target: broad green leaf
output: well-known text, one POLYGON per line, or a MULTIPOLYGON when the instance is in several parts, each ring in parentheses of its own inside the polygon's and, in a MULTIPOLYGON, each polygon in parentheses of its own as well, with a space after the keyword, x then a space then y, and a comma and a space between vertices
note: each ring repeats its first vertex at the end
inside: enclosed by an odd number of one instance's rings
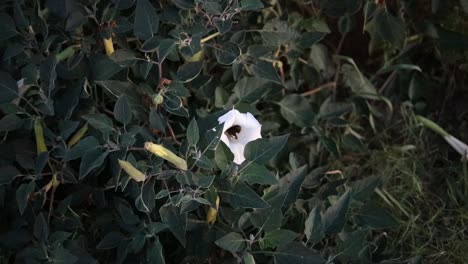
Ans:
POLYGON ((265 233, 264 237, 260 240, 260 243, 263 249, 274 248, 287 244, 291 242, 299 236, 300 235, 290 230, 284 229, 275 229, 277 230, 270 231, 265 233))
POLYGON ((18 97, 18 90, 16 81, 12 78, 10 74, 2 71, 0 71, 0 104, 7 103, 11 102, 14 99, 18 97))
POLYGON ((325 260, 316 252, 306 247, 300 242, 293 242, 283 246, 280 250, 271 253, 274 257, 274 263, 277 264, 324 264, 325 260))
POLYGON ((149 181, 145 182, 140 194, 137 198, 135 202, 135 205, 137 209, 143 212, 147 213, 151 213, 155 206, 156 195, 155 192, 155 188, 154 188, 156 181, 155 177, 154 177, 149 180, 149 181))
POLYGON ((16 199, 18 207, 18 209, 21 215, 23 214, 28 204, 28 198, 31 192, 32 193, 35 189, 36 185, 34 181, 32 181, 28 183, 24 183, 20 186, 18 188, 16 191, 16 199))
POLYGON ((238 233, 232 232, 215 241, 215 244, 220 247, 224 249, 235 253, 236 252, 242 251, 246 246, 247 245, 246 241, 242 235, 238 233))
POLYGON ((34 226, 34 235, 39 241, 43 242, 47 241, 49 234, 49 227, 47 222, 45 218, 43 213, 39 213, 36 217, 35 219, 34 226))
POLYGON ((378 8, 374 16, 376 28, 377 32, 382 39, 396 46, 402 45, 404 41, 406 34, 406 27, 402 19, 399 17, 394 16, 388 12, 386 8, 378 8))
POLYGON ((147 252, 147 257, 148 263, 159 264, 164 264, 166 263, 164 257, 163 251, 163 247, 161 243, 158 238, 152 244, 149 250, 145 251, 147 252))
POLYGON ((354 215, 357 223, 362 226, 366 226, 374 229, 385 228, 397 227, 399 224, 397 220, 386 210, 375 204, 370 203, 366 205, 354 215))
POLYGON ((168 226, 170 230, 181 244, 185 247, 186 241, 187 218, 187 213, 180 213, 178 208, 170 205, 166 205, 161 207, 159 211, 160 217, 161 215, 162 222, 168 226))
POLYGON ((245 148, 244 153, 246 160, 252 163, 254 162, 262 164, 266 163, 276 155, 286 145, 289 135, 285 135, 281 136, 268 138, 264 138, 258 139, 248 143, 245 148))
POLYGON ((4 41, 18 34, 16 30, 15 23, 15 22, 8 14, 4 13, 0 13, 0 41, 4 41))
POLYGON ((133 61, 137 60, 137 58, 133 52, 129 50, 125 49, 118 49, 120 50, 116 50, 109 58, 116 63, 121 65, 124 66, 129 63, 133 61))
POLYGON ((15 130, 19 128, 20 128, 23 123, 23 120, 18 117, 17 115, 13 114, 8 114, 10 115, 5 115, 4 117, 0 119, 0 132, 6 132, 15 130))
POLYGON ((230 31, 232 27, 233 22, 232 19, 228 18, 220 17, 214 17, 213 20, 213 22, 218 31, 221 35, 226 33, 230 31))
POLYGON ((276 208, 283 208, 287 209, 291 204, 295 202, 300 192, 303 183, 307 174, 307 166, 305 165, 289 173, 281 178, 280 179, 277 185, 274 185, 269 188, 264 196, 271 205, 276 208), (271 197, 275 193, 277 195, 271 197), (267 198, 272 197, 269 199, 267 198))
POLYGON ((146 40, 154 36, 158 32, 159 26, 159 17, 150 1, 146 0, 138 0, 136 7, 134 25, 133 31, 135 36, 141 39, 146 40))
POLYGON ((79 175, 79 179, 81 179, 88 175, 91 171, 100 167, 104 162, 109 152, 107 151, 102 152, 100 149, 92 149, 94 150, 87 151, 83 158, 82 159, 80 164, 79 175))
POLYGON ((256 77, 265 79, 274 82, 278 84, 282 84, 282 81, 278 73, 273 65, 273 63, 260 60, 257 63, 252 65, 252 70, 254 74, 256 77))
POLYGON ((282 224, 281 222, 283 218, 283 215, 280 208, 266 208, 264 209, 258 209, 253 212, 250 216, 250 220, 255 227, 260 229, 266 232, 278 229, 280 228, 282 224))
POLYGON ((325 233, 331 234, 338 233, 342 230, 346 222, 347 217, 347 213, 350 201, 351 195, 351 191, 347 190, 340 198, 337 202, 328 208, 325 212, 322 217, 324 228, 325 233))
POLYGON ((246 252, 245 254, 244 252, 244 255, 242 259, 243 260, 243 264, 256 264, 255 260, 252 254, 246 252))
POLYGON ((250 165, 241 173, 240 178, 241 180, 245 181, 250 185, 252 185, 256 183, 264 185, 272 185, 277 183, 278 181, 273 173, 268 170, 265 166, 254 163, 250 165))
POLYGON ((98 114, 92 114, 84 115, 82 118, 85 120, 92 126, 96 129, 100 131, 104 134, 108 134, 113 132, 114 131, 113 124, 111 119, 105 115, 100 113, 98 114))
POLYGON ((121 233, 117 231, 113 231, 104 236, 104 237, 98 244, 96 247, 98 249, 111 249, 117 247, 122 240, 125 239, 125 236, 121 233))
POLYGON ((256 10, 264 8, 264 6, 261 0, 241 0, 240 2, 242 10, 256 10))
POLYGON ((189 145, 194 146, 198 143, 199 139, 200 138, 198 125, 196 120, 194 119, 192 119, 187 128, 187 130, 186 134, 189 145))
POLYGON ((202 69, 203 65, 203 61, 200 61, 196 62, 187 62, 179 67, 177 71, 177 80, 183 83, 189 82, 196 78, 200 73, 202 69))
POLYGON ((307 99, 300 95, 296 94, 289 94, 282 99, 278 104, 280 105, 281 109, 280 111, 282 116, 291 124, 294 124, 300 127, 307 127, 313 124, 314 120, 314 112, 307 99))
POLYGON ((118 99, 114 107, 114 116, 116 120, 125 125, 127 125, 131 122, 132 116, 132 114, 129 103, 128 98, 126 95, 121 95, 118 99))
POLYGON ((289 27, 286 21, 284 21, 277 19, 271 19, 265 24, 263 28, 259 31, 265 43, 272 46, 278 47, 291 41, 298 37, 300 35, 294 29, 289 27))
POLYGON ((234 63, 239 56, 240 56, 241 52, 240 48, 238 44, 233 42, 226 42, 221 45, 221 46, 216 48, 215 53, 217 60, 220 64, 226 65, 230 65, 234 63))
POLYGON ((253 103, 257 101, 266 95, 270 91, 271 87, 271 83, 264 79, 252 77, 244 77, 237 82, 234 87, 234 92, 239 99, 240 100, 247 103, 253 103))
POLYGON ((195 7, 195 5, 194 0, 171 0, 176 6, 182 9, 190 9, 195 7))
POLYGON ((161 64, 165 59, 175 48, 176 47, 175 42, 173 39, 165 39, 161 41, 158 47, 158 59, 161 64))
POLYGON ((321 240, 324 234, 324 232, 322 224, 321 215, 320 211, 317 206, 313 208, 305 222, 305 228, 304 233, 306 236, 308 241, 315 243, 321 240))
POLYGON ((231 191, 225 190, 218 192, 225 194, 227 199, 234 208, 238 207, 247 208, 268 208, 269 204, 262 199, 258 194, 245 184, 242 182, 238 182, 231 191))
POLYGON ((224 142, 220 142, 216 148, 215 151, 215 157, 214 157, 216 165, 218 166, 218 168, 224 171, 228 170, 231 166, 233 162, 234 156, 233 154, 224 142))
POLYGON ((89 136, 82 139, 70 150, 65 154, 65 161, 68 161, 83 157, 86 153, 86 152, 96 148, 100 146, 98 141, 95 137, 89 136))
POLYGON ((20 173, 15 167, 10 165, 8 165, 0 167, 0 187, 4 185, 9 184, 13 181, 16 176, 20 174, 20 173))

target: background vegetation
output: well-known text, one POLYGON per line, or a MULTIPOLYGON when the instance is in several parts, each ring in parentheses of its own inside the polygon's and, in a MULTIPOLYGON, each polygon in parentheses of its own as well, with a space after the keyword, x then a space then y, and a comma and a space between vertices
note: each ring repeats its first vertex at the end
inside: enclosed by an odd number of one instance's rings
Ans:
POLYGON ((468 1, 409 0, 5 0, 0 3, 0 250, 1 263, 442 263, 468 263, 467 225, 468 165, 440 137, 424 129, 414 118, 415 113, 430 118, 463 141, 468 143, 466 71, 468 39, 467 25, 468 1), (247 161, 239 167, 232 163, 232 155, 219 138, 218 116, 233 108, 254 114, 262 125, 263 139, 249 143, 245 153, 247 161), (188 171, 144 150, 146 141, 161 144, 188 162, 188 171), (145 174, 145 179, 130 177, 119 164, 129 164, 145 174))

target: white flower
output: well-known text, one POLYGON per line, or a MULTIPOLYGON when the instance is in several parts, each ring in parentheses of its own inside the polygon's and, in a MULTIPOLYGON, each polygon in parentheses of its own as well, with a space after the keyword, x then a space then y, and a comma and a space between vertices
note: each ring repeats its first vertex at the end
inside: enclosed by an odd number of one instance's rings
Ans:
POLYGON ((234 162, 237 164, 241 164, 245 160, 244 153, 245 146, 250 142, 257 139, 261 138, 261 125, 255 118, 251 113, 240 113, 238 110, 234 109, 222 116, 218 118, 219 124, 224 124, 221 139, 230 149, 234 156, 234 162))

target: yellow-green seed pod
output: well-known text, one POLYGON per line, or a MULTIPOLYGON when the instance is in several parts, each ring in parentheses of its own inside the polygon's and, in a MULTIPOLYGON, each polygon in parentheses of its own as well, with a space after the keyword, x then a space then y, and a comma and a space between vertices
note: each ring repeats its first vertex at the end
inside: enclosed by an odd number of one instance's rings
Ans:
POLYGON ((149 142, 146 142, 144 146, 145 149, 154 154, 168 161, 178 168, 182 170, 187 170, 187 162, 183 159, 179 157, 171 151, 160 145, 149 142))
POLYGON ((36 142, 37 150, 37 154, 43 153, 48 151, 45 142, 42 125, 41 126, 41 121, 39 117, 37 117, 34 121, 34 129, 36 142))
POLYGON ((130 163, 126 161, 122 160, 119 159, 118 161, 121 168, 134 180, 138 182, 141 182, 145 180, 145 174, 140 171, 137 169, 130 163))
POLYGON ((80 141, 83 136, 84 136, 88 129, 88 124, 86 124, 78 130, 69 141, 68 143, 68 147, 70 148, 80 141))

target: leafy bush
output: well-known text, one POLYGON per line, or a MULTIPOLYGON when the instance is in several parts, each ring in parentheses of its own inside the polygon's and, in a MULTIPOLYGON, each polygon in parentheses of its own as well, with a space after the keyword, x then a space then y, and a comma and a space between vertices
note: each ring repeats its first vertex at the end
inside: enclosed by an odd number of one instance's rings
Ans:
POLYGON ((24 1, 6 0, 0 6, 0 43, 3 53, 0 75, 0 149, 1 261, 7 263, 270 263, 418 263, 417 253, 403 254, 386 247, 382 239, 387 229, 399 226, 399 221, 382 205, 381 198, 390 197, 382 188, 385 178, 368 170, 357 174, 339 169, 337 161, 352 158, 359 167, 359 154, 381 147, 367 139, 385 129, 393 121, 394 105, 405 100, 418 113, 428 112, 428 95, 422 94, 427 84, 430 88, 430 64, 418 63, 417 48, 423 42, 427 47, 426 53, 454 51, 468 42, 455 21, 449 29, 417 19, 417 9, 437 11, 445 5, 435 0, 429 5, 423 1, 299 0, 290 1, 270 0, 66 0, 24 1), (262 125, 262 138, 248 143, 244 153, 246 161, 239 165, 233 162, 232 150, 220 140, 224 129, 217 118, 234 108, 255 115, 262 125))

